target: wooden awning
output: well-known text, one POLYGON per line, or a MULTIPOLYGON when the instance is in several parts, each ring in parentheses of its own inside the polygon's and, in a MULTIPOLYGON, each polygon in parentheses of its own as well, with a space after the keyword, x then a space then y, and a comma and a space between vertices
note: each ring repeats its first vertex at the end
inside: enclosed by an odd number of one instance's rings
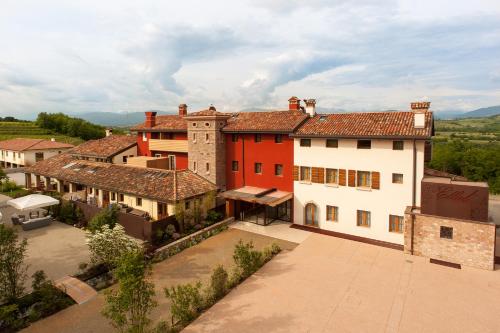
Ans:
POLYGON ((239 200, 247 202, 260 204, 269 206, 274 207, 293 198, 293 193, 279 190, 271 188, 272 189, 261 188, 249 186, 244 186, 244 187, 232 190, 226 191, 220 194, 225 199, 239 200))

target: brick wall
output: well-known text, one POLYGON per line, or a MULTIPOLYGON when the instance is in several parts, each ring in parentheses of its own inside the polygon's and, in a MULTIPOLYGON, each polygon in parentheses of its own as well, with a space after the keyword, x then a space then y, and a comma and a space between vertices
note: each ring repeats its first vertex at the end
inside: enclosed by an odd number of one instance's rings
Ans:
POLYGON ((422 214, 418 212, 412 212, 409 206, 405 213, 405 221, 404 236, 405 240, 404 249, 405 253, 411 253, 412 226, 413 224, 413 254, 425 257, 442 260, 467 266, 484 269, 493 270, 494 268, 496 226, 492 223, 485 223, 468 220, 462 220, 422 214), (453 232, 452 239, 441 238, 441 226, 453 228, 453 232), (412 217, 415 219, 412 224, 412 217))

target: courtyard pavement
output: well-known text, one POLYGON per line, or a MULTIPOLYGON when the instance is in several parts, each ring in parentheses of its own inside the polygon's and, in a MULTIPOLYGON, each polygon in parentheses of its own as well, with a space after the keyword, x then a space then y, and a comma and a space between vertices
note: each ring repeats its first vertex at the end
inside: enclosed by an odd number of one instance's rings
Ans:
POLYGON ((292 228, 290 229, 291 223, 282 221, 276 221, 266 226, 259 225, 250 222, 236 221, 230 225, 230 228, 233 228, 267 236, 284 240, 292 242, 299 244, 301 243, 310 236, 311 232, 292 228))
POLYGON ((457 269, 431 264, 425 258, 406 255, 399 251, 313 233, 294 250, 280 254, 187 327, 184 332, 483 332, 500 332, 500 271, 489 271, 469 268, 457 269))
MULTIPOLYGON (((212 237, 172 257, 154 265, 151 279, 155 286, 158 306, 153 312, 151 317, 155 322, 161 320, 170 320, 169 302, 164 295, 163 288, 180 284, 197 282, 198 280, 207 283, 214 268, 221 263, 230 272, 233 262, 232 256, 235 244, 241 239, 245 242, 252 241, 256 249, 262 249, 276 241, 285 251, 294 249, 298 244, 235 229, 230 229, 212 237)), ((74 305, 47 318, 40 320, 22 331, 26 333, 85 333, 108 332, 114 331, 107 319, 102 316, 100 312, 104 306, 104 293, 100 291, 97 296, 82 305, 74 305)))

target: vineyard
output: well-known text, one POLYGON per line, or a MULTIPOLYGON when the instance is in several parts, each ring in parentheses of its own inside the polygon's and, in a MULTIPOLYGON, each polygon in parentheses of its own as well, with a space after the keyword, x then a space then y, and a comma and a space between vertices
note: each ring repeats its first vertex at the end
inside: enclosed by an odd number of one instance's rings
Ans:
POLYGON ((79 138, 71 137, 55 133, 50 130, 38 127, 35 123, 31 122, 0 122, 0 141, 9 139, 18 138, 28 138, 49 139, 53 138, 57 141, 76 145, 81 143, 84 141, 79 138))

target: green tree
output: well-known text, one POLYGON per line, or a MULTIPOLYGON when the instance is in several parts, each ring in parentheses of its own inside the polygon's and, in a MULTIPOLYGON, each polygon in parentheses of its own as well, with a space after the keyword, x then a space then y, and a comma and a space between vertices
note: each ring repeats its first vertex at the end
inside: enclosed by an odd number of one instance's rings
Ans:
POLYGON ((185 223, 185 215, 184 203, 182 202, 178 202, 175 206, 175 218, 179 225, 180 230, 178 230, 182 233, 184 232, 185 228, 184 221, 185 223))
POLYGON ((24 259, 26 254, 27 239, 19 240, 17 234, 14 229, 7 227, 0 223, 0 300, 6 302, 13 302, 21 296, 24 292, 24 284, 26 277, 26 273, 27 267, 24 263, 24 259))
POLYGON ((172 304, 171 303, 172 326, 179 324, 183 325, 188 323, 198 316, 203 307, 203 297, 201 293, 201 289, 202 285, 200 281, 195 284, 188 284, 170 287, 164 289, 166 297, 170 299, 172 304))
POLYGON ((121 332, 140 333, 147 332, 151 321, 148 316, 157 305, 155 299, 154 284, 145 280, 148 274, 150 274, 151 266, 144 258, 142 251, 131 251, 126 253, 119 259, 117 267, 114 272, 118 282, 118 288, 106 292, 106 305, 102 312, 105 317, 111 320, 113 326, 121 332))
POLYGON ((259 251, 254 249, 253 242, 251 241, 245 244, 240 240, 236 245, 234 251, 233 258, 237 269, 243 278, 245 278, 251 275, 261 267, 263 263, 263 254, 259 251))
POLYGON ((103 226, 106 225, 112 230, 118 222, 118 214, 119 210, 117 205, 111 205, 106 208, 104 208, 91 219, 88 225, 88 229, 92 232, 95 232, 102 229, 103 226))
POLYGON ((4 170, 2 169, 4 168, 0 168, 0 182, 3 182, 8 179, 8 177, 4 170))
POLYGON ((208 291, 208 297, 212 302, 216 302, 217 300, 221 298, 227 293, 228 285, 228 274, 222 265, 218 265, 214 270, 211 277, 210 284, 208 291))

